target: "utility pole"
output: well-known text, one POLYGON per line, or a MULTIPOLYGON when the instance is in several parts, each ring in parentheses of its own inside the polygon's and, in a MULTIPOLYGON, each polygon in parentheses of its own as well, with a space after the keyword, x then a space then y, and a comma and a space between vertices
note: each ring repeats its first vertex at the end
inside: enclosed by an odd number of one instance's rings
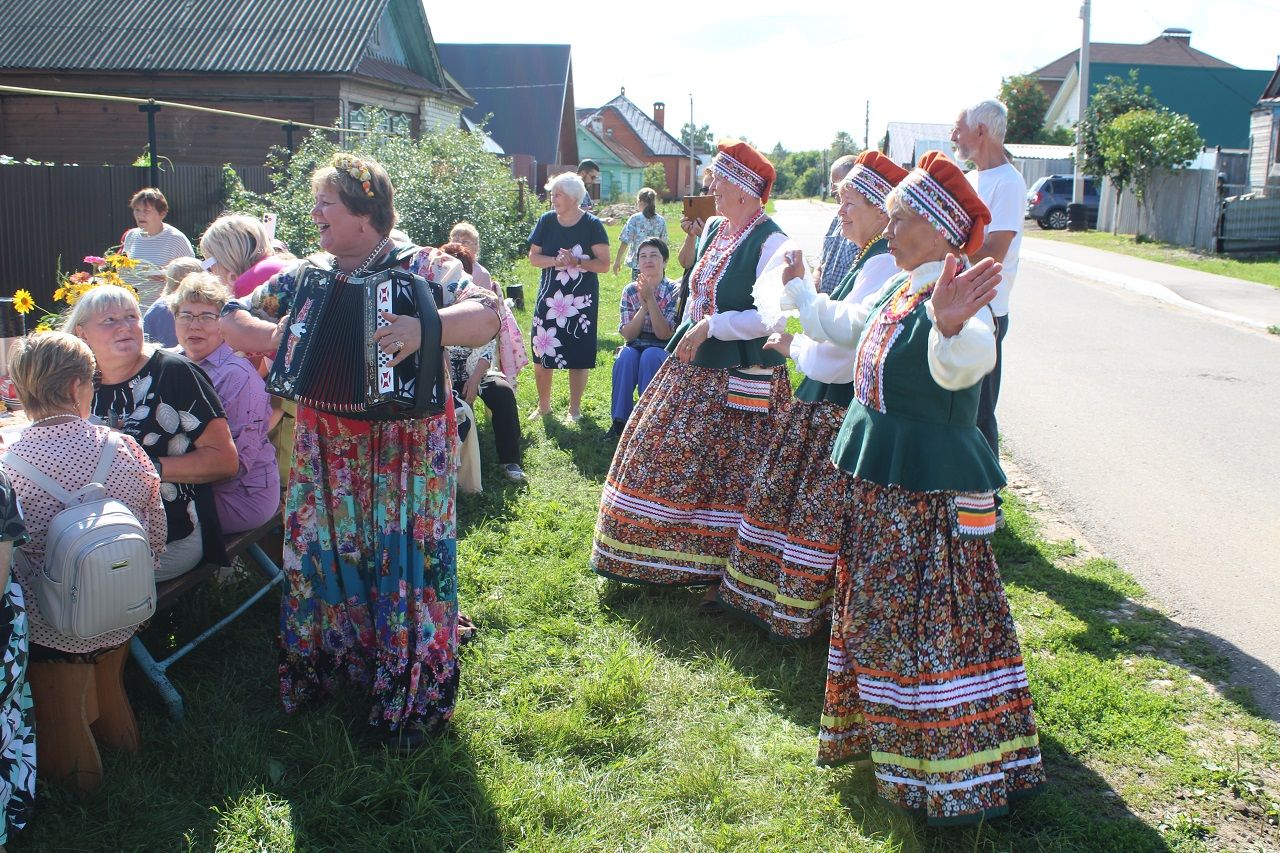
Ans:
POLYGON ((869 118, 870 102, 868 98, 866 102, 866 107, 864 129, 864 150, 869 150, 869 118))
POLYGON ((1074 161, 1072 205, 1068 208, 1069 226, 1071 230, 1087 230, 1087 216, 1084 206, 1084 123, 1089 100, 1089 90, 1090 0, 1082 0, 1080 15, 1082 22, 1082 38, 1079 56, 1078 83, 1078 114, 1076 132, 1076 149, 1074 161))
POLYGON ((693 94, 691 91, 689 95, 690 103, 690 118, 689 123, 690 129, 690 133, 689 137, 690 141, 689 147, 690 153, 690 184, 689 195, 697 195, 697 165, 694 142, 696 134, 696 125, 694 124, 693 101, 693 94))

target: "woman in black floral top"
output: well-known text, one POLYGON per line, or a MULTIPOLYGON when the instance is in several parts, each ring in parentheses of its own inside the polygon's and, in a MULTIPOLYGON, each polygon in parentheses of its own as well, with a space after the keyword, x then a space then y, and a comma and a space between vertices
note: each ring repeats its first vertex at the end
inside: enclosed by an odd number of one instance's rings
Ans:
POLYGON ((111 285, 99 285, 80 297, 62 329, 85 340, 93 351, 100 374, 92 404, 92 419, 122 431, 140 443, 159 472, 168 525, 167 546, 157 565, 157 582, 169 579, 192 569, 203 560, 220 563, 225 557, 210 484, 238 473, 238 457, 221 403, 207 375, 183 356, 144 347, 139 307, 131 292, 111 285))

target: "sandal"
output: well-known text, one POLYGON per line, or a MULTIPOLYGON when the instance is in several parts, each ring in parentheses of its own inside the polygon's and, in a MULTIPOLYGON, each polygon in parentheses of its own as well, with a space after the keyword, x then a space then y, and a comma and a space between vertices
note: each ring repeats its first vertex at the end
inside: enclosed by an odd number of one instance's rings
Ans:
POLYGON ((465 645, 473 639, 479 631, 471 619, 465 615, 459 614, 457 630, 457 638, 459 646, 465 645))

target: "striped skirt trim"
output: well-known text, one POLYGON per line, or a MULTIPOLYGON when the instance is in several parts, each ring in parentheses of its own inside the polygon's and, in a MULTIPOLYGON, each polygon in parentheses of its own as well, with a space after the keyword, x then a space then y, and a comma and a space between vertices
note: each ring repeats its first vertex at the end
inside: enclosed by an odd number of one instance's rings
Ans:
POLYGON ((731 551, 719 598, 726 606, 769 630, 777 639, 798 640, 825 634, 834 592, 834 578, 843 522, 841 507, 852 479, 830 463, 830 451, 846 410, 834 403, 793 401, 781 416, 779 429, 764 454, 731 551))

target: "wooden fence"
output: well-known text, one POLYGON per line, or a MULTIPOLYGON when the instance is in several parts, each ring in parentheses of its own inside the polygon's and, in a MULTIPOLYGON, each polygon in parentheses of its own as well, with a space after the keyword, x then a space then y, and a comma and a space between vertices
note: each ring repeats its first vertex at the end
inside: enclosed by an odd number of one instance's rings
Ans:
MULTIPOLYGON (((11 296, 16 289, 27 288, 43 308, 52 308, 59 266, 64 270, 88 269, 81 263, 85 255, 101 255, 109 247, 119 244, 122 233, 135 225, 127 201, 134 192, 148 185, 149 169, 129 166, 34 166, 17 164, 0 166, 0 296, 11 296)), ((166 221, 186 234, 195 244, 208 223, 223 212, 224 188, 221 166, 172 166, 160 172, 159 187, 169 201, 170 210, 166 221)), ((263 192, 270 188, 268 170, 263 166, 234 167, 248 189, 263 192)), ((4 337, 14 336, 19 323, 10 305, 0 305, 0 328, 4 337)))

